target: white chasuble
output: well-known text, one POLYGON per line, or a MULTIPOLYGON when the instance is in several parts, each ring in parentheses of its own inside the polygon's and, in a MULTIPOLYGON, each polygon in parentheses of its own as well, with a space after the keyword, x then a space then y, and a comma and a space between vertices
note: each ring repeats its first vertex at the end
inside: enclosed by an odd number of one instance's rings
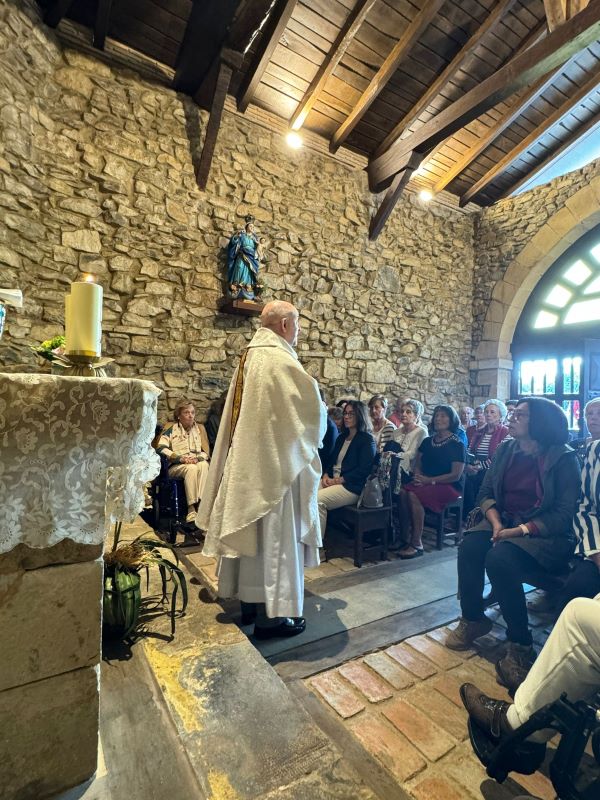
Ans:
POLYGON ((205 555, 219 558, 219 596, 236 596, 247 602, 265 602, 268 616, 301 616, 303 603, 303 566, 318 566, 321 541, 317 502, 317 493, 321 470, 318 449, 326 430, 326 410, 320 398, 316 381, 304 371, 293 348, 282 338, 269 329, 259 328, 249 345, 244 367, 243 385, 239 415, 230 446, 232 413, 239 366, 232 379, 197 520, 198 527, 206 530, 205 555))

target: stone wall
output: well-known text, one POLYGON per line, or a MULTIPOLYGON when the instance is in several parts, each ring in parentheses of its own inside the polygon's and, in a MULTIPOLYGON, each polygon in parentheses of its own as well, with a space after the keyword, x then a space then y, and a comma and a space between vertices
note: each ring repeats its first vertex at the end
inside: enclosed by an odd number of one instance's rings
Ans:
POLYGON ((27 346, 61 331, 65 291, 82 270, 96 273, 105 290, 104 350, 116 359, 119 375, 146 377, 163 386, 170 406, 182 392, 194 397, 204 410, 228 383, 239 352, 256 327, 256 322, 219 314, 226 241, 248 213, 254 214, 268 254, 263 274, 268 296, 291 300, 301 311, 303 331, 299 346, 300 359, 334 398, 351 393, 365 397, 376 391, 421 397, 429 407, 440 401, 462 401, 468 396, 473 262, 473 216, 435 204, 426 207, 412 195, 405 195, 377 243, 368 243, 367 228, 374 206, 365 174, 313 150, 289 151, 279 134, 228 110, 224 116, 207 192, 200 192, 193 178, 207 116, 189 100, 160 85, 63 47, 40 22, 34 3, 0 1, 0 284, 24 289, 24 311, 10 311, 0 356, 7 370, 39 369, 27 346))

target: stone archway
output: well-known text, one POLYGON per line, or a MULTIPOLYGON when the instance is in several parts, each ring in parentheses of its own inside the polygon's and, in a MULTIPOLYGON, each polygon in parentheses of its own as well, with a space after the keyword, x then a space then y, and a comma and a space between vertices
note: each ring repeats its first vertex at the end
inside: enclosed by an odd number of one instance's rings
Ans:
POLYGON ((600 223, 600 175, 567 199, 563 207, 550 217, 509 265, 502 279, 496 283, 487 311, 481 340, 475 352, 471 368, 475 374, 475 395, 472 400, 478 403, 490 397, 508 398, 510 394, 512 366, 511 346, 516 326, 527 300, 540 279, 561 255, 584 234, 600 223))

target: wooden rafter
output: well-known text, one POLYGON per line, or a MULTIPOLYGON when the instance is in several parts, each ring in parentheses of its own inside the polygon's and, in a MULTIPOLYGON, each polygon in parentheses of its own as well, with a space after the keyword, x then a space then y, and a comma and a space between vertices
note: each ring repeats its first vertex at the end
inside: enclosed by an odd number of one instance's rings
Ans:
POLYGON ((350 13, 332 46, 290 120, 290 127, 295 130, 301 127, 324 88, 327 81, 343 57, 347 49, 372 8, 378 0, 358 0, 357 4, 350 13))
POLYGON ((497 25, 513 6, 516 0, 500 0, 493 10, 446 67, 415 104, 396 125, 379 146, 373 155, 378 156, 387 151, 416 120, 419 116, 439 94, 442 89, 452 78, 481 43, 482 39, 497 25))
POLYGON ((551 32, 566 21, 568 12, 567 8, 568 4, 568 0, 543 0, 545 9, 548 28, 551 32))
POLYGON ((526 137, 513 148, 495 165, 463 194, 460 200, 460 205, 464 206, 504 172, 518 158, 541 137, 545 134, 567 114, 584 101, 589 94, 597 89, 600 83, 600 73, 597 72, 577 90, 546 119, 539 125, 526 137))
POLYGON ((541 162, 532 169, 528 170, 527 174, 518 181, 510 186, 502 193, 498 199, 503 199, 512 194, 538 174, 549 166, 558 159, 564 156, 580 142, 583 137, 591 133, 600 134, 600 112, 594 115, 582 126, 576 129, 563 143, 541 162))
POLYGON ((96 16, 93 37, 93 46, 101 50, 104 50, 105 41, 108 31, 112 2, 112 0, 99 0, 96 16))
POLYGON ((57 27, 61 20, 66 14, 73 2, 73 0, 54 0, 49 5, 44 14, 44 23, 53 28, 57 27))
POLYGON ((413 173, 420 165, 422 157, 415 154, 411 154, 404 169, 397 173, 391 185, 388 189, 385 196, 375 214, 371 219, 369 229, 369 240, 375 240, 379 235, 413 173))
POLYGON ((277 44, 283 34, 298 0, 278 0, 271 12, 262 34, 256 54, 247 72, 238 94, 238 110, 244 112, 252 100, 277 44))
POLYGON ((199 165, 196 172, 196 179, 200 189, 205 190, 209 175, 227 94, 234 69, 239 67, 241 63, 240 55, 234 51, 225 51, 221 53, 215 66, 217 71, 212 103, 210 114, 207 125, 199 165))
POLYGON ((370 162, 368 169, 370 186, 373 191, 379 191, 388 186, 396 173, 406 154, 415 151, 423 153, 430 151, 443 140, 522 88, 566 62, 569 58, 594 42, 600 35, 600 2, 591 5, 514 59, 420 128, 415 133, 400 140, 385 153, 370 162))
POLYGON ((436 15, 439 9, 445 0, 429 0, 408 26, 367 87, 346 119, 334 134, 330 144, 330 149, 333 153, 340 147, 387 84, 402 62, 406 58, 417 41, 436 15))
POLYGON ((256 37, 265 24, 277 0, 242 0, 230 28, 227 38, 227 46, 232 49, 245 54, 256 37))
POLYGON ((224 45, 230 27, 241 0, 194 0, 183 38, 177 57, 173 86, 176 90, 194 96, 213 68, 224 45))

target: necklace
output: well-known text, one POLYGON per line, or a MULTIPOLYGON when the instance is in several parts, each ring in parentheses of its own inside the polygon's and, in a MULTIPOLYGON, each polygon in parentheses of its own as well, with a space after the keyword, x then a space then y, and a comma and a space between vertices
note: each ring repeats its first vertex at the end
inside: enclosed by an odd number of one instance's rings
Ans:
POLYGON ((431 442, 433 447, 441 447, 448 443, 453 437, 452 433, 450 436, 446 437, 441 441, 436 441, 436 437, 434 435, 432 438, 431 442))

